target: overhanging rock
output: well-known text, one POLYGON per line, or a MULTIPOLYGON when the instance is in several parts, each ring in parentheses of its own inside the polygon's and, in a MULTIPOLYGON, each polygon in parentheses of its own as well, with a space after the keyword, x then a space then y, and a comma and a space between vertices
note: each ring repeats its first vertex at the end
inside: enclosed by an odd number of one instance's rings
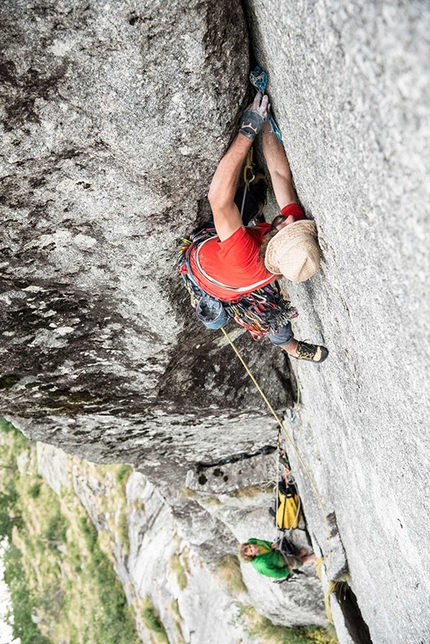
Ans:
MULTIPOLYGON (((215 168, 229 140, 247 92, 248 46, 246 26, 240 2, 201 3, 123 2, 30 1, 18 4, 12 0, 2 3, 2 155, 1 179, 2 193, 1 296, 1 411, 32 437, 53 442, 90 459, 141 461, 150 452, 198 460, 261 446, 274 439, 261 412, 263 406, 249 386, 246 374, 218 333, 208 333, 195 321, 176 271, 176 251, 181 235, 210 214, 205 196, 215 168), (248 411, 255 419, 254 423, 236 417, 248 411), (209 441, 216 426, 218 435, 217 448, 209 441)), ((243 335, 238 343, 265 386, 277 392, 275 403, 281 405, 290 401, 289 370, 282 356, 258 346, 250 352, 251 340, 243 335)))

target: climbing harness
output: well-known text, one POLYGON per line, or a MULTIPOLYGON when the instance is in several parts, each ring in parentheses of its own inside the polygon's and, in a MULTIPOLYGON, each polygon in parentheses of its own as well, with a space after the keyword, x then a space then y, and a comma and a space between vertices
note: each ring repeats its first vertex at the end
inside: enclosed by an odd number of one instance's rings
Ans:
MULTIPOLYGON (((219 282, 205 272, 199 261, 199 253, 204 243, 217 236, 213 224, 206 224, 184 240, 179 252, 178 265, 186 287, 191 297, 191 303, 199 320, 209 329, 223 328, 227 323, 229 318, 233 318, 237 323, 250 332, 253 338, 258 340, 272 333, 278 332, 279 328, 286 325, 290 320, 298 315, 297 311, 282 293, 278 285, 265 284, 266 280, 244 287, 232 287, 219 282), (222 301, 208 294, 197 282, 191 269, 190 260, 193 248, 195 264, 200 274, 210 283, 232 293, 231 301, 222 301), (240 295, 248 291, 248 295, 240 295)), ((243 171, 244 188, 240 214, 242 219, 250 183, 265 179, 264 174, 254 172, 252 145, 247 155, 243 171)), ((263 93, 267 85, 268 79, 266 73, 258 66, 250 73, 250 82, 263 93)), ((282 143, 279 130, 272 116, 268 115, 268 119, 271 125, 271 129, 282 143)))
MULTIPOLYGON (((288 536, 283 536, 278 542, 278 550, 288 565, 288 556, 292 556, 297 557, 298 553, 298 549, 288 536)), ((285 582, 289 583, 297 581, 297 575, 304 575, 304 572, 297 568, 293 568, 292 575, 291 573, 286 577, 282 579, 274 580, 273 583, 281 584, 285 582)))
MULTIPOLYGON (((204 276, 207 281, 214 285, 222 288, 228 291, 232 291, 232 295, 237 295, 243 292, 247 292, 251 290, 255 290, 263 286, 267 282, 267 278, 253 284, 243 287, 234 287, 226 285, 213 278, 206 273, 201 264, 199 258, 200 252, 205 244, 213 239, 214 235, 212 235, 195 245, 195 249, 194 260, 200 274, 204 276)), ((188 270, 191 270, 188 265, 188 270)))
POLYGON ((256 341, 271 333, 275 333, 298 315, 297 309, 286 299, 277 283, 262 285, 258 283, 244 287, 238 288, 225 285, 212 278, 205 273, 198 261, 198 250, 201 245, 216 237, 216 231, 212 223, 206 223, 191 234, 189 238, 185 238, 179 251, 178 264, 178 269, 191 298, 191 305, 196 311, 198 317, 207 327, 212 329, 223 328, 230 318, 248 331, 256 341), (222 301, 206 293, 202 287, 198 285, 190 265, 191 251, 196 247, 196 252, 193 258, 200 273, 211 283, 231 292, 231 301, 222 301), (242 295, 240 291, 253 291, 246 295, 242 295))
MULTIPOLYGON (((268 77, 266 72, 262 70, 260 66, 256 66, 254 70, 252 70, 250 74, 249 79, 252 85, 259 91, 264 95, 267 85, 268 81, 268 77)), ((278 140, 282 145, 283 142, 282 137, 279 129, 273 116, 270 113, 267 118, 267 119, 272 129, 263 131, 263 134, 275 133, 278 140)))

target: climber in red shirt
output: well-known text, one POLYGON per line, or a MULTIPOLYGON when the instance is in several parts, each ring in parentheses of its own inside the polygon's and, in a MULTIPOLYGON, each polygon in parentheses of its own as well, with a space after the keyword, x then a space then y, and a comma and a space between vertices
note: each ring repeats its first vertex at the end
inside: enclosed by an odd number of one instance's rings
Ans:
MULTIPOLYGON (((183 263, 180 272, 187 272, 202 291, 226 304, 229 313, 257 339, 264 335, 294 358, 320 363, 327 358, 328 350, 323 346, 300 341, 294 338, 289 319, 296 315, 294 308, 282 298, 280 291, 267 286, 281 276, 295 282, 306 281, 319 270, 320 254, 315 223, 306 219, 293 186, 290 168, 283 145, 279 142, 271 122, 267 120, 270 110, 267 96, 258 92, 253 103, 243 113, 239 132, 218 166, 212 180, 208 196, 213 215, 215 231, 195 237, 186 252, 188 264, 183 263), (270 175, 275 197, 281 212, 273 222, 247 226, 249 218, 243 220, 238 207, 237 186, 242 167, 255 138, 262 131, 262 148, 270 175), (259 314, 264 322, 256 332, 248 320, 258 321, 259 314)), ((258 203, 256 215, 262 210, 263 204, 258 203)))
POLYGON ((220 162, 213 177, 208 196, 215 222, 205 224, 193 231, 179 251, 179 271, 191 296, 191 303, 200 319, 208 328, 218 329, 225 325, 229 317, 248 330, 255 339, 266 337, 294 358, 319 363, 327 358, 328 350, 323 346, 294 339, 290 321, 297 315, 296 309, 284 298, 277 282, 279 276, 295 282, 303 282, 316 273, 320 265, 320 254, 315 223, 305 218, 304 212, 297 202, 297 195, 292 183, 290 167, 271 115, 267 97, 258 92, 253 103, 243 113, 238 134, 220 162), (269 171, 275 196, 281 212, 272 222, 248 226, 261 212, 263 204, 257 192, 245 192, 243 197, 237 189, 240 172, 255 138, 261 130, 263 134, 263 152, 269 171))

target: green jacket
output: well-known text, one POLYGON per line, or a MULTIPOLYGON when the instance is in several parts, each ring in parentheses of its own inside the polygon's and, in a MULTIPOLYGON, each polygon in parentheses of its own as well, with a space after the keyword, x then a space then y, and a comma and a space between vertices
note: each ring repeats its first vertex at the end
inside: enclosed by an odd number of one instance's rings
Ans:
POLYGON ((271 550, 271 542, 257 539, 250 538, 247 543, 254 545, 262 546, 270 549, 270 552, 256 556, 252 563, 253 566, 259 573, 272 578, 284 578, 289 577, 290 573, 281 554, 275 550, 271 550))

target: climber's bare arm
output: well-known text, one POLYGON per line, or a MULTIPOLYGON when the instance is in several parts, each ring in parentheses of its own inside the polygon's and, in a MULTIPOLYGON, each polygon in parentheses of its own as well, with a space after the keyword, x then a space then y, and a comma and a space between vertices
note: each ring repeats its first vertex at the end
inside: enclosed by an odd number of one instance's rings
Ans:
POLYGON ((237 184, 243 163, 255 137, 261 129, 267 116, 268 102, 268 97, 257 92, 253 102, 246 109, 243 113, 240 123, 239 133, 221 161, 213 177, 208 196, 214 218, 215 227, 220 240, 223 241, 227 239, 242 226, 242 220, 238 209, 234 202, 237 184))
POLYGON ((266 135, 265 131, 270 130, 270 124, 266 122, 263 127, 262 143, 263 147, 263 153, 267 164, 271 179, 273 188, 278 205, 281 210, 288 204, 298 202, 297 195, 292 183, 292 177, 290 168, 283 145, 279 142, 274 132, 266 135))
POLYGON ((242 166, 249 150, 252 144, 252 140, 239 133, 218 166, 212 180, 208 196, 212 211, 216 230, 221 241, 225 240, 241 227, 242 223, 240 213, 234 202, 237 184, 242 166))

